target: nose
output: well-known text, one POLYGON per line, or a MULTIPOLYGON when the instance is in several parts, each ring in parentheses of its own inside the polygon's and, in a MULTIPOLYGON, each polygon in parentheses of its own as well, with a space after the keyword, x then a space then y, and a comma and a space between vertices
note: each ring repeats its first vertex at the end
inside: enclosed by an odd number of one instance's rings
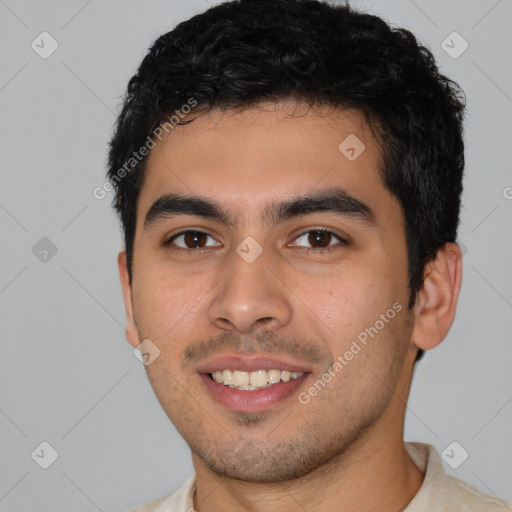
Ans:
POLYGON ((255 261, 248 263, 234 251, 226 260, 223 271, 224 277, 215 288, 209 306, 209 319, 215 326, 224 330, 231 330, 246 334, 261 326, 270 330, 275 330, 288 324, 292 317, 292 307, 290 301, 290 291, 278 277, 279 271, 266 256, 264 251, 255 261))

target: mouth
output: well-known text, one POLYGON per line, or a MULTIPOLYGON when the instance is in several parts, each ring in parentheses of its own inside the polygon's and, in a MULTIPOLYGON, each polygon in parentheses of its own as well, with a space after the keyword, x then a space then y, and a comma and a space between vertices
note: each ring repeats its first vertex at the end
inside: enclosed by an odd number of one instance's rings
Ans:
POLYGON ((223 357, 204 365, 198 371, 201 380, 211 398, 230 410, 240 412, 259 412, 271 408, 292 395, 304 381, 311 372, 307 369, 296 364, 267 358, 248 359, 239 357, 223 357))

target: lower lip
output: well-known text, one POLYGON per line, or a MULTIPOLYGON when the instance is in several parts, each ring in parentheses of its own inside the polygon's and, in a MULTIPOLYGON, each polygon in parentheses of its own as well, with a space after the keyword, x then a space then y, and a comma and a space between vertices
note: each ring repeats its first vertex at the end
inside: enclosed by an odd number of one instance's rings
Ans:
POLYGON ((200 374, 200 377, 207 389, 214 398, 230 410, 241 412, 258 412, 269 408, 280 402, 294 393, 304 380, 309 373, 305 373, 300 377, 284 382, 282 381, 263 389, 255 390, 238 390, 212 380, 209 374, 200 374))

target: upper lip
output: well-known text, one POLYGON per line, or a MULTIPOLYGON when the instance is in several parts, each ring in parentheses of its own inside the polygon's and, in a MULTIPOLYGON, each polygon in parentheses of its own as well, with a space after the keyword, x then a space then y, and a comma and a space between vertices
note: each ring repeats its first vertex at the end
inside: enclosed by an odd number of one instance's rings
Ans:
POLYGON ((229 355, 217 356, 197 366, 197 372, 205 374, 228 369, 249 372, 260 370, 269 370, 274 369, 287 370, 293 372, 303 372, 305 373, 311 370, 302 364, 282 358, 277 358, 273 357, 236 354, 237 355, 229 355))

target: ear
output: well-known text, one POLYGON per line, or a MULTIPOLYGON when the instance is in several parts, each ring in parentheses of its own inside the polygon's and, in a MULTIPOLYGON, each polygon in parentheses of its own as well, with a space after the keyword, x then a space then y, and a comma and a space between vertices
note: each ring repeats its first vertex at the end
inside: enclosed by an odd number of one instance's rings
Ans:
POLYGON ((125 334, 127 340, 134 348, 140 345, 140 340, 138 331, 133 312, 132 286, 131 286, 128 269, 126 251, 122 250, 118 255, 118 263, 120 278, 123 294, 127 323, 125 334))
POLYGON ((415 324, 411 338, 414 345, 420 349, 428 350, 437 346, 446 336, 454 320, 458 298, 462 280, 462 254, 458 245, 453 243, 447 243, 438 250, 436 258, 426 265, 424 283, 418 294, 414 308, 415 324))

